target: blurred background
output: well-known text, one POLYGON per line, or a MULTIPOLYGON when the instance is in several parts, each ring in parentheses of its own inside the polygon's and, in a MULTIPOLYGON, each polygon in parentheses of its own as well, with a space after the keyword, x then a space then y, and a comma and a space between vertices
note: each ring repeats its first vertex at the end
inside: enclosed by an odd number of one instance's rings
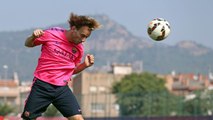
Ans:
MULTIPOLYGON (((38 0, 34 1, 22 0, 21 1, 3 0, 0 5, 0 53, 1 57, 0 62, 0 115, 5 116, 9 119, 18 119, 23 108, 24 102, 30 90, 33 74, 40 52, 40 46, 33 48, 28 48, 24 47, 24 43, 27 36, 31 35, 34 29, 39 28, 46 29, 50 27, 57 26, 69 29, 67 21, 71 12, 83 15, 89 15, 95 18, 103 24, 103 29, 94 32, 85 44, 86 52, 94 54, 96 59, 94 66, 73 77, 73 80, 68 84, 76 95, 83 111, 83 115, 88 119, 140 119, 144 120, 179 119, 200 119, 211 119, 213 109, 212 96, 213 76, 212 72, 213 66, 213 50, 212 46, 213 42, 211 36, 213 24, 213 15, 211 14, 213 1, 209 0, 197 1, 190 0, 184 1, 172 0, 174 1, 164 0, 153 1, 145 0, 135 0, 131 1, 113 0, 102 1, 98 0, 88 1, 79 0, 75 1, 38 0), (170 22, 171 28, 171 34, 163 41, 157 42, 150 39, 147 33, 147 27, 149 22, 155 18, 163 18, 170 22)), ((61 114, 51 105, 43 116, 60 117, 62 120, 61 114)))

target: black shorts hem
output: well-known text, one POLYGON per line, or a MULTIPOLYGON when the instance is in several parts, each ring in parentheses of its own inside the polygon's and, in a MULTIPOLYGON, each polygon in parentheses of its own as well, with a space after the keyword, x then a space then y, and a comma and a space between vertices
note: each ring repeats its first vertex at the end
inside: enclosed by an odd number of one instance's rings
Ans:
POLYGON ((24 113, 21 115, 21 118, 23 118, 23 120, 30 120, 35 119, 41 116, 41 115, 34 116, 32 117, 28 116, 30 117, 27 117, 23 115, 24 113))

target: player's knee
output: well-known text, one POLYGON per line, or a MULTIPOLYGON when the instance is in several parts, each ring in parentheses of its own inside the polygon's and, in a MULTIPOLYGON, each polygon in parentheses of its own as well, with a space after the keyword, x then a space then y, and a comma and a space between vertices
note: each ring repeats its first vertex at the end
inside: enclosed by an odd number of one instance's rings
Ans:
POLYGON ((67 120, 84 120, 82 116, 83 115, 75 115, 67 118, 69 119, 67 120))

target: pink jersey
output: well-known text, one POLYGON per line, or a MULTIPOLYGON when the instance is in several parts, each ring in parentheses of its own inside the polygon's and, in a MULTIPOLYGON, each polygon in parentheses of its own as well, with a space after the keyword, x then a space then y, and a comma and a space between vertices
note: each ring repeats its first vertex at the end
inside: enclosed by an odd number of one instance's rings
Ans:
POLYGON ((67 84, 68 80, 70 80, 76 64, 80 63, 82 58, 84 49, 82 44, 80 44, 76 45, 69 42, 68 41, 65 35, 65 30, 61 28, 55 27, 44 31, 44 34, 40 37, 35 39, 34 41, 34 45, 38 45, 42 44, 41 50, 41 54, 38 60, 38 64, 34 73, 34 76, 41 80, 42 80, 51 84, 59 86, 63 86, 67 84))

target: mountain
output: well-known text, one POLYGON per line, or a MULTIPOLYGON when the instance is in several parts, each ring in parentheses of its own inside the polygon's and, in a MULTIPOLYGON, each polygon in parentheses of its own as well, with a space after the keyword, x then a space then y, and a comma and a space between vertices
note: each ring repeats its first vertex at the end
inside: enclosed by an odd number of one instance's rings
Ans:
MULTIPOLYGON (((86 53, 91 53, 95 55, 96 61, 94 66, 89 70, 109 70, 109 65, 113 63, 132 63, 136 68, 143 65, 143 70, 146 71, 158 73, 168 73, 174 70, 178 72, 187 72, 202 73, 206 74, 209 70, 213 68, 212 62, 213 60, 213 50, 195 42, 191 41, 182 41, 173 46, 166 45, 159 42, 154 42, 148 39, 135 36, 126 28, 122 25, 112 20, 106 15, 95 15, 94 18, 98 19, 102 23, 104 27, 99 30, 94 32, 88 39, 85 46, 86 53)), ((30 29, 22 31, 0 32, 0 55, 2 56, 0 60, 0 66, 8 65, 8 68, 6 69, 2 67, 0 70, 0 74, 1 78, 7 77, 11 77, 13 72, 18 72, 19 76, 21 80, 31 80, 33 76, 33 72, 36 66, 37 62, 40 52, 40 47, 30 48, 24 47, 24 42, 27 36, 32 34, 33 29, 30 29)), ((68 28, 68 25, 65 23, 63 24, 54 25, 61 27, 68 28)))

